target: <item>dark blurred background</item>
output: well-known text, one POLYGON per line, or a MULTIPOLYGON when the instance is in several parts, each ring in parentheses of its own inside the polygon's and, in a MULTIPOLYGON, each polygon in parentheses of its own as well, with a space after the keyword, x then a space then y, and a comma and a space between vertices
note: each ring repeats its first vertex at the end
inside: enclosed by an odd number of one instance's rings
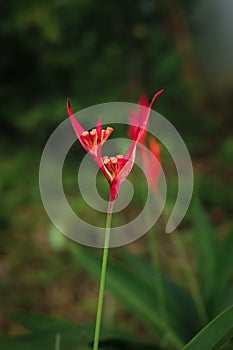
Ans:
POLYGON ((184 139, 191 153, 196 177, 195 186, 212 220, 221 232, 230 223, 233 204, 232 180, 233 142, 232 123, 233 103, 233 23, 232 19, 233 1, 155 0, 118 1, 72 0, 22 0, 17 2, 0 1, 0 22, 1 55, 0 60, 1 79, 0 96, 1 100, 0 181, 1 197, 0 210, 0 329, 3 333, 14 331, 14 327, 4 316, 5 312, 15 310, 21 311, 46 312, 82 321, 90 320, 95 311, 97 284, 82 271, 72 270, 73 263, 67 251, 59 248, 64 245, 63 239, 50 224, 40 199, 38 184, 38 170, 41 153, 50 133, 67 117, 65 103, 68 96, 75 111, 99 103, 114 101, 137 102, 142 92, 150 97, 161 88, 167 87, 154 108, 172 122, 184 139))

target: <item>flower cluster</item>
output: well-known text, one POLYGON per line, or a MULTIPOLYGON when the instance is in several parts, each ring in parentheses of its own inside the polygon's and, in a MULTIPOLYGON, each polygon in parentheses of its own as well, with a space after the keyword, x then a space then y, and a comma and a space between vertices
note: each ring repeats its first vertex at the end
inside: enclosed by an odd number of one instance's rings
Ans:
MULTIPOLYGON (((110 185, 110 202, 115 201, 121 184, 129 174, 132 168, 134 163, 136 147, 138 143, 144 143, 146 132, 146 128, 150 112, 152 105, 156 99, 164 91, 162 90, 155 94, 150 104, 147 104, 145 96, 140 99, 140 106, 139 115, 132 111, 130 118, 131 121, 130 134, 132 141, 125 155, 117 155, 110 157, 102 155, 102 146, 113 132, 113 128, 109 127, 103 130, 101 120, 98 120, 96 127, 90 131, 86 131, 75 118, 71 108, 70 102, 67 99, 67 110, 74 130, 83 148, 91 155, 110 185)), ((157 144, 155 140, 151 143, 152 147, 152 153, 157 144)), ((147 159, 145 165, 145 171, 150 161, 150 160, 147 159)), ((159 148, 156 149, 159 153, 159 148)))

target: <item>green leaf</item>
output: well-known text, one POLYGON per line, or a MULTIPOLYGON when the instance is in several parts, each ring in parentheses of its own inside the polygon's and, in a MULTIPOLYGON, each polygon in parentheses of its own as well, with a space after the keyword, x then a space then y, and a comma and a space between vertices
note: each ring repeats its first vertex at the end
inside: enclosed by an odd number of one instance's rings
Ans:
MULTIPOLYGON (((0 337, 0 349, 9 350, 17 349, 21 350, 38 349, 54 349, 56 335, 60 333, 61 345, 61 350, 64 349, 84 350, 92 348, 91 344, 92 344, 94 332, 94 325, 89 325, 77 324, 73 322, 44 315, 37 315, 14 313, 10 313, 10 318, 26 328, 32 332, 17 336, 12 336, 0 337)), ((140 350, 147 349, 155 349, 149 344, 141 341, 130 334, 120 330, 103 328, 101 334, 100 349, 116 349, 120 348, 125 349, 136 349, 140 350)))
MULTIPOLYGON (((157 310, 154 289, 145 284, 141 284, 137 275, 132 274, 132 271, 127 269, 127 266, 121 267, 109 260, 107 276, 106 285, 122 302, 126 304, 128 308, 142 320, 154 331, 161 337, 161 334, 168 344, 169 343, 172 349, 180 349, 182 346, 182 342, 178 336, 169 328, 165 321, 161 319, 156 311, 157 310)), ((75 261, 93 275, 95 278, 99 279, 100 273, 100 259, 93 254, 90 254, 88 250, 76 245, 71 245, 71 251, 73 254, 75 261)))
POLYGON ((214 301, 214 309, 217 312, 221 311, 219 309, 223 305, 229 289, 229 285, 233 274, 233 258, 232 254, 233 240, 233 230, 231 229, 229 233, 220 246, 220 250, 218 259, 218 263, 216 268, 215 279, 214 291, 213 295, 214 301))
MULTIPOLYGON (((168 310, 169 320, 173 328, 177 333, 181 335, 183 339, 189 339, 198 331, 199 327, 199 319, 192 299, 188 293, 180 286, 169 278, 163 274, 161 277, 165 293, 165 298, 168 310), (192 316, 190 319, 190 312, 192 316)), ((149 288, 153 289, 159 276, 151 265, 144 260, 126 250, 127 249, 120 249, 120 256, 123 264, 127 264, 128 267, 131 268, 131 273, 136 274, 138 279, 138 283, 143 286, 146 284, 149 288)))
POLYGON ((57 318, 46 315, 40 314, 28 314, 11 312, 6 315, 12 320, 24 327, 25 329, 33 332, 37 331, 41 331, 51 329, 55 329, 59 330, 65 327, 68 327, 77 326, 75 323, 70 321, 57 318))
POLYGON ((66 326, 58 328, 60 329, 54 328, 46 330, 38 331, 32 333, 16 336, 0 337, 0 349, 9 350, 17 349, 20 350, 28 350, 33 349, 37 350, 46 349, 55 349, 55 342, 56 336, 59 332, 61 339, 61 350, 67 348, 71 350, 81 350, 88 347, 88 345, 93 336, 94 328, 92 327, 87 327, 78 325, 74 326, 66 326))
POLYGON ((232 306, 226 310, 218 316, 213 320, 194 337, 182 350, 220 350, 233 336, 233 306, 232 306))
POLYGON ((215 279, 215 271, 217 260, 218 243, 217 239, 216 234, 207 216, 204 211, 198 198, 196 197, 193 201, 192 205, 191 216, 191 220, 193 224, 194 228, 194 236, 197 255, 197 273, 200 279, 200 284, 204 298, 207 302, 210 298, 213 290, 213 286, 215 279))

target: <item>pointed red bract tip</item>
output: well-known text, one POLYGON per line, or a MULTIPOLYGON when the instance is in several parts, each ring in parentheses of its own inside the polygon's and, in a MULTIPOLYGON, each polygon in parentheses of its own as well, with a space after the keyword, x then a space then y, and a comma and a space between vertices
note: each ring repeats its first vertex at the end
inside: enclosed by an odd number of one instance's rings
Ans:
POLYGON ((84 128, 81 126, 74 116, 74 114, 73 114, 69 100, 67 98, 67 109, 69 117, 70 117, 71 123, 76 134, 80 142, 85 149, 87 149, 86 148, 85 144, 83 144, 81 139, 80 138, 83 132, 85 132, 84 128))
POLYGON ((148 107, 151 108, 156 99, 164 92, 164 89, 159 90, 157 93, 156 92, 152 99, 148 107))
POLYGON ((69 100, 67 97, 67 107, 68 115, 71 116, 73 115, 72 108, 71 110, 71 105, 69 100))

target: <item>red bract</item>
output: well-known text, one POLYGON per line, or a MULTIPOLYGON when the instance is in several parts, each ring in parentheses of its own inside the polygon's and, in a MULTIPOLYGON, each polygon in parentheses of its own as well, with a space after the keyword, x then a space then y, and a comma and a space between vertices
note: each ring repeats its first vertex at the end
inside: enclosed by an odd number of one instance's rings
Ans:
POLYGON ((100 120, 99 119, 96 128, 95 128, 90 131, 85 131, 84 129, 76 119, 73 114, 69 100, 67 100, 67 106, 68 114, 70 118, 73 128, 80 142, 84 149, 94 157, 96 157, 100 156, 99 152, 101 151, 101 147, 105 141, 106 141, 113 131, 113 128, 109 127, 108 126, 106 130, 102 129, 102 124, 100 120))
POLYGON ((117 155, 112 157, 102 156, 102 146, 111 134, 113 132, 113 128, 109 127, 102 129, 102 124, 100 119, 95 128, 90 131, 86 131, 79 123, 74 116, 70 104, 67 99, 67 110, 74 130, 81 144, 86 151, 90 153, 107 180, 110 186, 110 202, 115 201, 121 184, 128 176, 132 168, 134 163, 136 147, 142 137, 149 118, 150 109, 154 101, 162 91, 155 95, 151 103, 145 108, 140 110, 140 117, 138 121, 138 126, 134 127, 134 131, 132 137, 132 141, 125 155, 117 155))
POLYGON ((148 105, 147 98, 147 97, 143 95, 140 99, 139 103, 140 105, 139 113, 136 113, 136 112, 132 110, 130 114, 130 127, 129 134, 132 139, 143 144, 147 133, 146 129, 148 122, 150 111, 151 108, 156 99, 163 93, 164 89, 161 89, 154 95, 150 103, 148 105))
POLYGON ((161 162, 160 155, 160 149, 159 145, 155 139, 156 138, 150 137, 149 140, 149 149, 151 153, 149 153, 145 147, 141 147, 139 148, 139 152, 143 165, 144 170, 147 178, 148 184, 150 189, 155 193, 157 192, 159 176, 160 174, 160 166, 161 162))
POLYGON ((140 147, 139 150, 140 157, 142 161, 144 170, 148 181, 149 186, 153 192, 157 192, 158 181, 160 173, 160 149, 158 144, 155 138, 151 137, 149 139, 149 148, 152 153, 151 155, 145 148, 147 131, 146 128, 147 126, 149 114, 147 110, 148 107, 150 112, 150 110, 155 100, 163 93, 164 89, 162 89, 156 93, 153 98, 152 101, 148 104, 146 96, 142 96, 139 102, 140 104, 140 109, 138 114, 133 111, 130 114, 130 127, 129 134, 133 140, 135 138, 138 131, 138 128, 142 128, 142 131, 139 132, 139 138, 138 142, 142 144, 145 147, 140 147), (154 156, 157 159, 153 159, 154 156), (138 127, 134 125, 138 125, 138 127))

